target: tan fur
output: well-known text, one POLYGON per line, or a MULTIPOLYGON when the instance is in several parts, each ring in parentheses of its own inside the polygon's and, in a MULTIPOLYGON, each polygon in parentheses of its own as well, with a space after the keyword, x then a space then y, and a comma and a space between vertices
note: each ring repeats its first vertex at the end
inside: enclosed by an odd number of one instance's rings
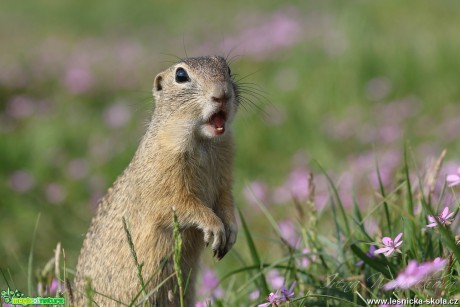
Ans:
MULTIPOLYGON (((182 272, 186 278, 190 275, 189 285, 185 295, 186 306, 193 306, 195 277, 198 269, 199 258, 206 241, 210 243, 218 258, 222 258, 235 242, 237 231, 232 193, 232 177, 233 143, 230 125, 238 106, 238 90, 230 75, 226 61, 220 57, 202 57, 185 59, 162 72, 155 79, 153 92, 156 100, 156 106, 149 126, 132 161, 115 182, 101 202, 84 241, 76 271, 74 296, 76 307, 89 305, 83 291, 88 277, 95 291, 128 304, 141 289, 135 266, 123 227, 122 218, 126 218, 132 237, 139 263, 143 263, 142 275, 146 282, 151 279, 147 286, 148 293, 174 272, 172 258, 172 208, 176 210, 183 237, 182 272), (216 136, 207 135, 203 127, 209 118, 220 106, 228 113, 224 134, 216 136), (177 67, 185 68, 191 82, 181 83, 174 81, 177 67), (211 97, 228 97, 227 102, 221 105, 211 97), (166 264, 161 269, 159 264, 164 260, 166 264)), ((173 276, 149 301, 150 305, 171 306, 167 299, 168 290, 176 291, 177 280, 173 276)), ((117 306, 114 301, 96 294, 93 299, 100 306, 117 306)), ((174 298, 174 306, 179 306, 177 291, 174 298)))

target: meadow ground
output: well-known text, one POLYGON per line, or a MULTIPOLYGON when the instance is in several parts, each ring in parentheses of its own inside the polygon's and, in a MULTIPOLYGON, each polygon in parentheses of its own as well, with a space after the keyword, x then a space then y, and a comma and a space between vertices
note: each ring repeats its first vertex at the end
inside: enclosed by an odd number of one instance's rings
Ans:
POLYGON ((65 251, 67 275, 71 279, 83 238, 100 197, 130 161, 154 106, 150 90, 154 76, 178 57, 212 54, 230 55, 233 70, 248 89, 234 127, 236 138, 235 197, 248 228, 242 222, 239 240, 231 253, 222 262, 214 263, 206 250, 198 299, 228 306, 267 303, 279 304, 288 298, 292 304, 370 305, 368 298, 458 298, 459 249, 456 245, 459 224, 456 180, 460 163, 460 97, 458 52, 460 48, 460 3, 453 1, 435 2, 399 1, 342 3, 337 1, 297 1, 290 4, 271 1, 212 3, 160 3, 106 1, 36 2, 5 1, 0 3, 0 137, 0 291, 15 287, 30 296, 41 294, 49 284, 58 285, 54 271, 50 269, 58 242, 65 251), (385 247, 389 257, 368 251, 385 247), (402 244, 395 240, 400 232, 402 244))

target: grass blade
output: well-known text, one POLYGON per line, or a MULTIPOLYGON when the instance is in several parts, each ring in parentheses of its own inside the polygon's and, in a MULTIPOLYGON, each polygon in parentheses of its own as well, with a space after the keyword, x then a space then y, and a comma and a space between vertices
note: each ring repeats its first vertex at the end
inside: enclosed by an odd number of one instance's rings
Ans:
POLYGON ((386 220, 387 223, 388 233, 392 233, 392 229, 388 204, 386 200, 386 195, 385 191, 381 177, 379 166, 377 159, 376 158, 375 164, 376 162, 376 169, 378 180, 380 193, 383 199, 383 203, 386 220))
POLYGON ((147 293, 145 287, 145 283, 142 275, 142 271, 143 263, 139 263, 138 260, 133 241, 132 240, 131 233, 129 232, 125 217, 122 218, 123 226, 124 230, 127 237, 128 242, 135 265, 137 270, 137 274, 141 287, 143 289, 145 296, 147 293))
POLYGON ((356 224, 359 228, 361 232, 368 240, 372 241, 373 239, 367 232, 365 228, 363 218, 356 199, 356 194, 354 190, 353 192, 353 207, 354 219, 352 219, 356 224))
POLYGON ((354 254, 364 261, 364 263, 368 265, 384 275, 386 277, 392 280, 395 275, 395 270, 391 264, 387 262, 386 263, 382 263, 379 259, 373 258, 368 257, 367 254, 362 251, 357 245, 353 243, 350 247, 354 254))
POLYGON ((29 255, 28 264, 27 280, 28 286, 28 293, 29 295, 33 295, 35 287, 33 287, 32 276, 33 256, 33 254, 35 243, 37 231, 40 218, 40 212, 37 217, 36 223, 34 229, 32 241, 29 255))
POLYGON ((337 214, 335 206, 335 203, 333 199, 331 199, 331 205, 333 217, 335 228, 337 243, 337 248, 339 251, 343 260, 345 259, 345 255, 343 246, 342 241, 342 237, 341 232, 342 234, 341 228, 338 221, 337 214))
POLYGON ((350 234, 350 228, 348 220, 345 211, 344 207, 337 190, 332 180, 325 170, 324 169, 319 163, 320 162, 315 161, 318 166, 323 174, 324 174, 332 190, 338 204, 338 206, 340 210, 345 227, 345 235, 347 238, 350 234))
POLYGON ((260 271, 261 271, 261 275, 259 279, 261 284, 262 290, 261 288, 262 295, 268 295, 269 291, 267 283, 265 279, 265 277, 262 271, 262 265, 257 250, 253 241, 252 237, 245 220, 239 208, 237 208, 242 224, 243 229, 251 256, 255 265, 258 266, 260 271))
POLYGON ((184 296, 183 279, 181 267, 182 249, 183 244, 182 237, 180 232, 180 228, 175 210, 173 207, 173 229, 174 247, 173 260, 179 289, 180 307, 184 307, 184 296))
POLYGON ((410 247, 407 252, 411 253, 417 259, 419 259, 418 254, 417 242, 419 242, 416 229, 414 220, 412 218, 414 214, 414 202, 412 192, 412 188, 410 180, 409 169, 407 157, 407 144, 404 148, 404 171, 406 186, 406 211, 408 218, 404 220, 404 234, 405 239, 410 247))

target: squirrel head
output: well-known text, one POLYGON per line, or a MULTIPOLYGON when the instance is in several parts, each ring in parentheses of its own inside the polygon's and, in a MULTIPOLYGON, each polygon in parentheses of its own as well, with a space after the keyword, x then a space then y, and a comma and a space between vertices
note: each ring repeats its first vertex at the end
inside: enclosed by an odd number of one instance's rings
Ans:
POLYGON ((166 125, 171 129, 176 131, 178 135, 184 136, 194 136, 200 139, 217 139, 227 133, 233 120, 239 104, 239 95, 238 88, 232 76, 231 71, 225 59, 219 56, 208 56, 204 57, 186 58, 170 67, 157 75, 154 80, 153 89, 156 105, 154 116, 161 117, 162 126, 166 125))

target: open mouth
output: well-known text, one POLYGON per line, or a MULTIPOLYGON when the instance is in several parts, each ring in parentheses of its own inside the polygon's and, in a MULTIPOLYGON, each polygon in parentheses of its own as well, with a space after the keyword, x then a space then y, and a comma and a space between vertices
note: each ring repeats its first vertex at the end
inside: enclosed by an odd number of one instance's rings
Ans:
POLYGON ((219 111, 211 116, 208 122, 208 123, 212 129, 212 133, 215 135, 220 135, 224 133, 225 132, 226 114, 224 111, 219 111))

